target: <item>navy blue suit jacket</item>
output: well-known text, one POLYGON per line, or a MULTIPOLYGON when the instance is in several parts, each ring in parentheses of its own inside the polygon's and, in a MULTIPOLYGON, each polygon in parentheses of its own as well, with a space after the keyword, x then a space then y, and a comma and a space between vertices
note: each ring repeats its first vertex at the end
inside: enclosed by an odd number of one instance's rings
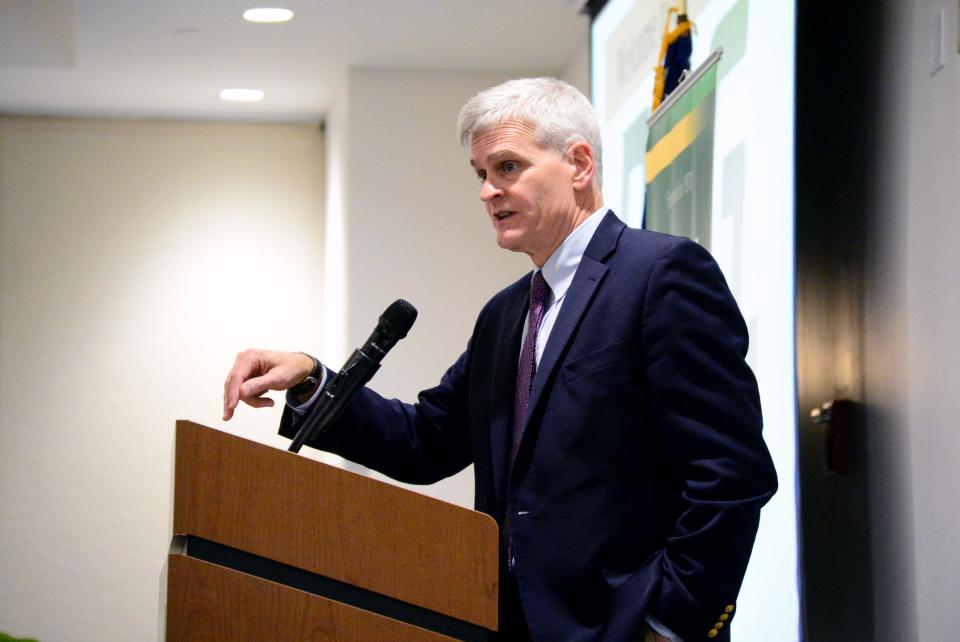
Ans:
MULTIPOLYGON (((649 612, 688 642, 728 639, 733 609, 755 537, 760 509, 776 490, 776 476, 761 434, 761 414, 756 380, 744 360, 748 338, 742 317, 717 265, 703 248, 687 239, 627 228, 613 213, 608 213, 590 242, 565 299, 541 359, 530 398, 530 409, 512 474, 507 475, 515 381, 530 282, 528 274, 494 296, 480 313, 466 351, 448 370, 437 387, 421 392, 417 404, 402 404, 364 388, 334 428, 311 444, 409 483, 432 483, 474 464, 477 509, 493 516, 502 525, 509 495, 515 573, 528 623, 534 640, 640 640, 649 612)), ((288 412, 280 432, 293 435, 288 412)))

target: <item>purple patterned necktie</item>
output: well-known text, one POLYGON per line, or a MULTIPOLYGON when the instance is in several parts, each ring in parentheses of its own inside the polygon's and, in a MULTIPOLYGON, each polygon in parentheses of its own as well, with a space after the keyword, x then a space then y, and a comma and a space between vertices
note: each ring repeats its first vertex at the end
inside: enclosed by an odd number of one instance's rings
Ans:
POLYGON ((515 402, 512 440, 511 465, 515 459, 524 427, 533 380, 536 369, 536 357, 537 335, 544 316, 545 305, 550 293, 550 289, 543 276, 542 271, 538 271, 533 278, 530 293, 527 330, 522 347, 518 369, 515 402))
MULTIPOLYGON (((533 378, 536 370, 536 348, 538 331, 543 319, 545 304, 551 290, 542 275, 542 271, 538 271, 533 278, 530 294, 527 330, 524 340, 519 361, 516 387, 510 468, 511 472, 518 449, 527 413, 533 378)), ((508 568, 512 571, 514 567, 514 560, 512 542, 510 509, 508 500, 503 532, 506 542, 507 560, 508 568)))

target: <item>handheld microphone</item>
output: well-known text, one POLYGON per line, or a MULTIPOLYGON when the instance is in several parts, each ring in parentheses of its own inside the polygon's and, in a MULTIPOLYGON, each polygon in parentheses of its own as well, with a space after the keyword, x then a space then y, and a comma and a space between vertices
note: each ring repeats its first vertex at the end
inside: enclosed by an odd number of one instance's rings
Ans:
POLYGON ((334 378, 328 382, 304 420, 288 450, 297 453, 304 443, 329 429, 358 390, 369 381, 378 369, 382 360, 398 341, 406 336, 416 319, 417 311, 413 305, 402 299, 398 299, 387 308, 379 318, 378 324, 363 346, 354 352, 334 378))

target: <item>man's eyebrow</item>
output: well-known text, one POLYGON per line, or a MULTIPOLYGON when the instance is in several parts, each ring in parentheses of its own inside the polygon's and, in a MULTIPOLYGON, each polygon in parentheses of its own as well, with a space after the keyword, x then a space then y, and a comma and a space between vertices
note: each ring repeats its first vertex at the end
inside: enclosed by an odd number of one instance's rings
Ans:
POLYGON ((486 157, 486 162, 491 163, 495 163, 507 159, 526 160, 526 156, 517 150, 511 149, 502 149, 493 152, 486 157))
MULTIPOLYGON (((511 148, 500 149, 490 153, 485 157, 481 159, 482 163, 494 164, 506 159, 526 161, 527 157, 518 150, 511 148)), ((469 162, 472 168, 479 171, 480 169, 472 157, 469 162)))

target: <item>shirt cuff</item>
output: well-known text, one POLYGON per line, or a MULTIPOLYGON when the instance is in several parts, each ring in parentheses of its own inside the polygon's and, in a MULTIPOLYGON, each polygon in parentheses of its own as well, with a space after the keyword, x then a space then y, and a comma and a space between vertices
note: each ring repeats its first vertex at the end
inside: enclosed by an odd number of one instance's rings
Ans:
POLYGON ((652 615, 648 613, 645 617, 647 623, 656 633, 669 639, 675 642, 683 642, 682 639, 675 634, 667 627, 652 615))
POLYGON ((317 388, 311 397, 303 403, 297 404, 288 391, 286 398, 286 405, 295 413, 301 416, 307 413, 312 407, 323 390, 325 386, 328 376, 327 368, 321 364, 321 377, 317 388))

